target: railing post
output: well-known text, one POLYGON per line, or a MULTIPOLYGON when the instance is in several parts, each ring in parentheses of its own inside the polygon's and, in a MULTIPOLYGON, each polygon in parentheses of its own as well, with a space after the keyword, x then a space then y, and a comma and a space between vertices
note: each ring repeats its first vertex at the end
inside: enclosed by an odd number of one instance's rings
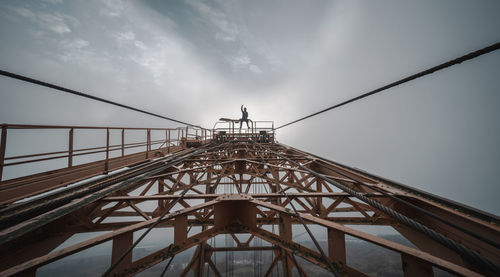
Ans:
POLYGON ((170 144, 171 136, 170 138, 171 132, 171 130, 169 129, 167 130, 168 136, 168 140, 167 144, 168 142, 167 147, 168 147, 167 149, 167 153, 170 153, 170 144))
POLYGON ((122 158, 124 156, 124 152, 125 138, 125 129, 122 129, 121 136, 121 154, 122 158))
POLYGON ((271 132, 272 130, 273 142, 275 139, 275 133, 274 124, 274 120, 272 123, 272 128, 271 132))
POLYGON ((167 150, 169 146, 168 141, 168 130, 165 130, 165 142, 164 143, 166 148, 167 146, 167 150))
POLYGON ((106 131, 106 151, 105 168, 105 174, 107 174, 109 170, 109 143, 110 135, 109 128, 107 128, 106 131))
POLYGON ((7 131, 7 127, 6 125, 2 125, 1 139, 0 142, 0 180, 1 182, 2 178, 4 163, 6 147, 7 131))
POLYGON ((151 139, 151 131, 152 130, 148 129, 148 148, 150 152, 152 150, 151 139))
POLYGON ((188 138, 188 126, 186 126, 186 142, 188 138))
MULTIPOLYGON (((178 131, 181 129, 177 129, 177 135, 178 133, 177 138, 177 142, 179 146, 180 144, 180 133, 182 132, 178 131)), ((181 131, 183 132, 182 129, 181 131)))
POLYGON ((68 153, 68 167, 70 167, 72 166, 73 150, 73 138, 74 130, 72 127, 69 132, 69 136, 68 153))
POLYGON ((150 129, 147 129, 147 145, 146 154, 146 158, 149 158, 149 153, 151 149, 151 140, 150 129))

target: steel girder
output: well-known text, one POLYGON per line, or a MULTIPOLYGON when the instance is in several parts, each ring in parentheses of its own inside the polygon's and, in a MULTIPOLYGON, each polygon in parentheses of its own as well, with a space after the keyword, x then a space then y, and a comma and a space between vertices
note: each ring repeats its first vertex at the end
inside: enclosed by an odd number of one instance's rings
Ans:
POLYGON ((23 205, 12 204, 3 209, 0 218, 3 224, 0 232, 1 256, 0 276, 8 276, 17 274, 34 275, 37 268, 107 241, 113 241, 111 263, 115 264, 133 245, 133 233, 153 226, 159 230, 174 230, 169 245, 134 261, 130 253, 111 271, 111 275, 133 275, 143 271, 192 247, 197 247, 183 275, 192 270, 199 277, 208 269, 217 276, 222 275, 211 257, 218 251, 271 251, 276 255, 266 271, 268 276, 275 267, 280 267, 283 276, 291 276, 294 269, 304 276, 308 274, 294 258, 298 256, 337 275, 362 276, 367 275, 346 263, 345 234, 400 253, 405 276, 430 275, 434 267, 465 276, 493 275, 499 274, 477 266, 473 261, 466 260, 459 252, 449 249, 420 232, 401 223, 382 211, 337 188, 333 183, 339 183, 456 241, 496 263, 500 262, 499 249, 480 238, 500 242, 499 221, 497 217, 461 205, 304 152, 278 143, 258 143, 252 140, 239 139, 218 143, 214 142, 189 148, 170 150, 163 153, 175 152, 162 157, 154 159, 110 176, 106 176, 83 185, 81 189, 58 195, 54 198, 50 195, 23 205), (328 240, 328 252, 326 257, 317 250, 293 240, 293 225, 300 225, 301 219, 311 226, 315 225, 325 229, 328 240), (350 228, 344 225, 378 225, 391 226, 415 245, 418 250, 350 228), (74 234, 99 232, 104 233, 62 249, 53 250, 74 234), (235 247, 216 247, 210 244, 210 239, 222 234, 230 234, 235 247), (458 224, 470 232, 458 230, 432 217, 428 213, 458 224), (271 246, 256 246, 255 237, 268 242, 271 246), (239 239, 237 234, 250 234, 246 240, 239 239), (409 206, 396 199, 402 199, 414 205, 409 206), (270 231, 268 226, 276 226, 278 231, 270 231), (297 208, 298 214, 293 211, 292 205, 297 208), (201 228, 189 231, 192 226, 201 228))

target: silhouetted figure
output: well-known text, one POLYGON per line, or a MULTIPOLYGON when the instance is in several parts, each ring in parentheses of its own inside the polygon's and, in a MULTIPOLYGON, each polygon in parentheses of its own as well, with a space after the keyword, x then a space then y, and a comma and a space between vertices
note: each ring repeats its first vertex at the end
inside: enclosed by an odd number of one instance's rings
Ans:
POLYGON ((247 108, 242 105, 241 104, 242 119, 241 117, 240 124, 240 130, 244 121, 245 123, 246 121, 247 127, 247 128, 251 128, 249 126, 248 119, 248 115, 247 108))

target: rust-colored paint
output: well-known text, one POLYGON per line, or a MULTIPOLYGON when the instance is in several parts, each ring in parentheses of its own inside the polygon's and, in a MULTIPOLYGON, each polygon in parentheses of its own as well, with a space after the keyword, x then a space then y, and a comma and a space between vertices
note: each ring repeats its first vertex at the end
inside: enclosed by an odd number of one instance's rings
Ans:
MULTIPOLYGON (((133 232, 152 226, 176 202, 181 209, 167 213, 155 228, 174 228, 173 244, 135 261, 128 256, 112 273, 118 275, 135 275, 195 245, 197 250, 182 274, 205 275, 205 263, 216 276, 221 275, 212 259, 212 253, 230 251, 273 251, 276 257, 265 271, 268 276, 279 264, 283 276, 290 276, 295 269, 308 276, 293 259, 294 255, 301 257, 320 267, 330 270, 321 253, 293 241, 293 225, 301 224, 293 210, 288 208, 290 203, 294 204, 303 220, 308 224, 326 227, 328 242, 328 259, 334 265, 337 275, 367 276, 358 270, 346 264, 345 235, 350 235, 401 254, 402 265, 401 272, 406 276, 431 276, 433 266, 462 276, 477 276, 490 274, 467 261, 463 261, 456 252, 441 246, 420 233, 396 223, 393 219, 344 192, 339 192, 332 185, 265 149, 271 149, 361 193, 446 235, 460 242, 496 262, 500 260, 500 253, 496 248, 434 220, 417 210, 397 204, 385 195, 373 190, 375 186, 389 194, 398 196, 426 210, 453 221, 494 241, 500 241, 499 219, 486 214, 479 216, 465 207, 453 208, 444 201, 439 201, 368 174, 275 142, 273 130, 264 129, 269 140, 263 141, 258 122, 253 122, 250 132, 238 132, 231 120, 215 130, 103 127, 96 128, 108 133, 103 147, 91 150, 106 152, 106 159, 82 165, 72 165, 72 157, 78 155, 80 149, 73 149, 74 130, 92 128, 84 126, 49 126, 3 125, 0 146, 0 159, 4 158, 7 129, 12 128, 48 128, 69 130, 69 150, 61 152, 68 161, 68 167, 11 180, 0 182, 0 204, 10 208, 0 215, 0 220, 19 215, 27 218, 23 221, 11 223, 7 220, 0 230, 0 236, 12 234, 12 230, 20 230, 21 235, 13 234, 0 248, 7 263, 2 266, 1 277, 17 274, 34 274, 37 268, 107 241, 113 240, 112 262, 132 245, 133 232), (83 193, 79 198, 47 212, 37 213, 42 202, 35 201, 21 206, 11 205, 14 201, 65 186, 116 169, 139 164, 145 165, 166 166, 143 178, 139 176, 126 181, 126 185, 114 184, 87 195, 83 193), (411 248, 344 226, 348 224, 392 226, 420 249, 411 248), (125 133, 128 129, 145 131, 147 140, 141 144, 147 151, 125 155, 124 150, 135 145, 125 144, 125 133), (60 235, 99 231, 109 232, 59 250, 48 252, 64 241, 60 235), (208 239, 220 234, 229 234, 237 246, 213 248, 208 239), (151 130, 163 130, 166 136, 158 142, 163 145, 156 149, 151 139, 151 130), (114 146, 110 144, 109 130, 121 130, 121 144, 114 146), (272 246, 255 247, 252 243, 255 237, 268 241, 272 246), (202 232, 188 237, 187 229, 191 226, 201 226, 202 232), (154 210, 144 210, 139 203, 155 203, 154 210), (277 234, 265 230, 271 225, 279 226, 277 234), (120 156, 110 159, 110 153, 115 149, 122 152, 120 156), (49 245, 43 252, 32 251, 38 245, 49 245), (238 239, 237 233, 251 234, 245 241, 238 239), (121 219, 132 216, 139 217, 137 221, 132 222, 121 219), (225 132, 225 141, 217 140, 217 134, 225 132), (34 222, 40 223, 36 229, 26 229, 34 222), (22 251, 34 255, 11 255, 22 251), (38 242, 34 242, 38 234, 45 234, 38 242), (346 212, 357 214, 352 216, 340 216, 346 212), (355 182, 362 182, 368 186, 356 186, 355 182)), ((40 154, 25 158, 41 159, 40 154)), ((133 171, 125 168, 123 174, 133 171)))

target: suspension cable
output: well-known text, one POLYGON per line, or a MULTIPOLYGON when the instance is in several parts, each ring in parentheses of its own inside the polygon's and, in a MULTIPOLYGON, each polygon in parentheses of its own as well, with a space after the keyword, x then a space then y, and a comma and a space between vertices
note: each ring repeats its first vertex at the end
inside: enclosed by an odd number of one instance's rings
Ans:
MULTIPOLYGON (((161 274, 160 277, 163 277, 164 275, 167 271, 169 267, 176 255, 173 255, 169 260, 161 274)), ((174 244, 172 244, 174 243, 170 244, 167 250, 167 253, 169 253, 171 249, 174 244)), ((190 232, 193 225, 192 225, 188 228, 187 233, 188 234, 190 232)))
POLYGON ((297 270, 299 274, 299 277, 303 277, 301 269, 300 270, 299 265, 296 259, 294 254, 292 253, 288 253, 287 251, 287 254, 291 256, 293 260, 294 264, 295 263, 297 270))
MULTIPOLYGON (((165 276, 164 275, 167 271, 169 267, 176 255, 175 253, 170 259, 169 261, 162 272, 163 273, 159 276, 161 277, 165 276)), ((212 167, 218 164, 222 157, 219 155, 212 165, 212 167)), ((216 242, 215 237, 213 237, 214 241, 214 248, 216 248, 216 242)), ((167 254, 170 250, 170 249, 173 245, 172 243, 167 250, 167 254)), ((191 225, 188 229, 187 233, 189 233, 193 225, 191 225)), ((216 253, 218 252, 214 252, 215 256, 215 266, 217 265, 216 262, 216 253)), ((207 274, 210 269, 208 267, 207 272, 207 274)), ((189 186, 192 187, 193 185, 189 186)), ((183 196, 182 194, 181 199, 183 196)), ((170 206, 173 207, 173 205, 170 206)))
MULTIPOLYGON (((172 208, 175 206, 196 183, 194 182, 186 188, 180 195, 180 197, 175 199, 169 206, 158 218, 153 224, 151 224, 145 232, 122 254, 119 259, 114 262, 102 275, 104 277, 109 275, 123 260, 149 233, 152 229, 158 225, 166 217, 170 210, 172 208)), ((217 146, 213 146, 206 148, 200 149, 189 155, 191 156, 202 153, 202 152, 214 149, 219 146, 215 145, 217 146)))
POLYGON ((21 75, 2 70, 0 70, 0 75, 1 75, 15 79, 46 87, 64 92, 87 98, 116 106, 149 115, 178 123, 194 127, 198 127, 204 129, 200 126, 185 122, 175 119, 150 112, 137 108, 99 97, 82 92, 70 89, 53 84, 21 75))
MULTIPOLYGON (((294 215, 299 221, 302 224, 306 231, 309 235, 318 251, 319 251, 322 258, 326 263, 326 264, 330 271, 334 276, 336 276, 337 271, 335 267, 333 265, 330 260, 326 255, 316 239, 305 222, 304 221, 300 214, 299 214, 292 201, 293 199, 283 190, 282 189, 280 193, 287 197, 289 203, 292 207, 294 212, 294 215)), ((264 149, 267 150, 272 153, 279 156, 277 153, 267 148, 268 147, 260 146, 264 149)), ((300 272, 298 268, 296 269, 300 272)))
POLYGON ((330 260, 326 255, 316 239, 303 219, 298 212, 294 205, 290 196, 283 191, 280 192, 289 199, 289 203, 292 207, 295 215, 306 230, 316 247, 320 253, 323 259, 327 264, 329 268, 331 273, 335 276, 337 271, 333 265, 330 260))
POLYGON ((391 88, 435 72, 446 68, 480 56, 496 50, 500 49, 500 42, 498 42, 478 50, 467 54, 452 60, 446 62, 409 76, 389 84, 342 102, 319 111, 300 118, 275 128, 273 129, 276 130, 282 128, 301 121, 323 113, 340 107, 375 94, 391 88))
POLYGON ((318 173, 287 157, 272 150, 261 146, 266 150, 282 158, 308 172, 314 176, 334 185, 338 188, 390 216, 399 222, 424 234, 437 242, 458 253, 466 260, 470 261, 478 266, 486 269, 491 272, 500 272, 500 266, 489 259, 480 255, 475 251, 454 240, 449 238, 402 214, 386 206, 375 200, 371 199, 356 191, 330 178, 318 173))
MULTIPOLYGON (((160 277, 163 277, 164 275, 167 271, 170 265, 175 257, 175 255, 171 257, 160 275, 160 277)), ((169 253, 171 248, 173 244, 172 244, 168 247, 167 252, 168 253, 169 253)))
POLYGON ((369 185, 345 174, 335 169, 330 169, 334 172, 346 178, 353 180, 355 183, 376 191, 396 201, 406 205, 423 213, 433 218, 454 228, 477 239, 482 241, 495 247, 500 249, 500 244, 487 238, 470 231, 446 219, 415 205, 410 202, 400 198, 385 191, 377 187, 369 185))

